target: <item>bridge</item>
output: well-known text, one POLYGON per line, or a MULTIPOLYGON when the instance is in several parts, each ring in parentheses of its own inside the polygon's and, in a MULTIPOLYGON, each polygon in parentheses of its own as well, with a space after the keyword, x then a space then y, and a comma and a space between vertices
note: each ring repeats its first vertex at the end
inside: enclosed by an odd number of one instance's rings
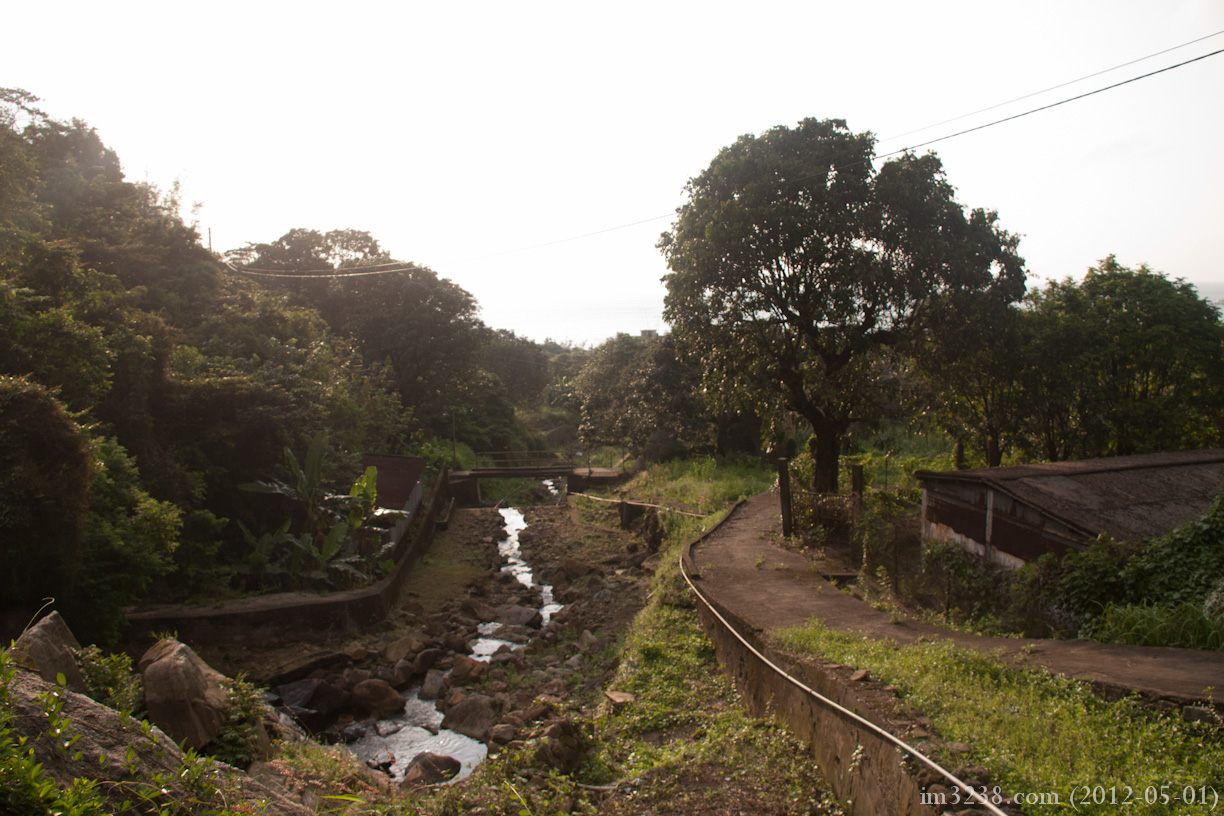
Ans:
POLYGON ((526 451, 505 451, 507 452, 477 453, 478 459, 486 464, 466 470, 454 470, 449 472, 449 484, 462 505, 480 505, 479 480, 489 478, 504 478, 544 481, 565 478, 567 491, 579 491, 592 484, 615 484, 631 475, 631 471, 618 467, 589 467, 554 452, 526 451))

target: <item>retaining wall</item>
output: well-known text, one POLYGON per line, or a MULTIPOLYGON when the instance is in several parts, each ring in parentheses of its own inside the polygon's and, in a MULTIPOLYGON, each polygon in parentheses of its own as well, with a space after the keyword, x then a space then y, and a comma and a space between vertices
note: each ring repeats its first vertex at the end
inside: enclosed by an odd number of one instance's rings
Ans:
MULTIPOLYGON (((878 726, 886 728, 884 719, 857 697, 852 687, 816 662, 799 662, 773 648, 764 634, 713 598, 708 596, 709 607, 698 597, 697 604, 703 628, 713 643, 722 668, 734 682, 748 710, 756 716, 781 719, 806 744, 837 798, 850 802, 849 812, 866 816, 933 816, 939 812, 931 806, 923 806, 919 781, 902 765, 903 752, 888 740, 821 703, 780 674, 749 649, 711 610, 715 610, 756 650, 813 690, 878 726)), ((684 548, 684 566, 689 575, 696 574, 690 554, 691 548, 716 530, 717 525, 684 548)), ((720 526, 734 511, 734 507, 719 521, 720 526)))
POLYGON ((437 478, 430 501, 424 506, 393 553, 395 568, 386 578, 360 589, 322 594, 299 592, 248 597, 213 605, 175 605, 128 613, 128 625, 124 638, 128 642, 143 642, 154 633, 176 632, 179 639, 194 643, 239 643, 251 646, 269 645, 286 641, 355 632, 382 621, 399 603, 403 585, 416 564, 432 544, 439 520, 448 512, 452 501, 446 472, 444 468, 437 478))

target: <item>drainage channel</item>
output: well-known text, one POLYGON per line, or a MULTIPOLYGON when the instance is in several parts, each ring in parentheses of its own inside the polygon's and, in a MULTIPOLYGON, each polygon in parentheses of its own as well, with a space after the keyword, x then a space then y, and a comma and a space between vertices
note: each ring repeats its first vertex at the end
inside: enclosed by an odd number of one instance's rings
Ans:
MULTIPOLYGON (((346 746, 357 758, 371 766, 384 768, 396 782, 401 781, 408 766, 417 755, 426 752, 451 757, 459 761, 461 769, 451 782, 468 777, 489 752, 484 743, 440 726, 444 716, 433 701, 420 699, 421 686, 414 686, 403 693, 406 699, 404 710, 395 717, 375 722, 369 733, 346 746)), ((533 569, 522 557, 519 536, 527 526, 522 512, 514 508, 500 508, 500 513, 504 521, 505 535, 498 543, 498 550, 505 562, 501 570, 513 576, 525 586, 539 590, 542 605, 540 611, 544 627, 562 606, 554 602, 552 585, 535 584, 533 569)), ((520 650, 524 645, 492 636, 503 624, 492 622, 479 624, 478 630, 481 636, 471 644, 471 658, 487 662, 504 647, 520 650)))

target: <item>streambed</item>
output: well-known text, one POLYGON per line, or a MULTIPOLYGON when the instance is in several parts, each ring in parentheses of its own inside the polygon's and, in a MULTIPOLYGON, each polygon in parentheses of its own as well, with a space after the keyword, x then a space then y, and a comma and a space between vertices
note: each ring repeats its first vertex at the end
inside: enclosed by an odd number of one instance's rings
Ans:
MULTIPOLYGON (((359 759, 373 767, 383 767, 397 782, 402 780, 409 764, 419 754, 425 752, 454 757, 462 766, 453 781, 467 777, 488 754, 487 745, 457 732, 439 728, 444 716, 432 700, 420 699, 420 685, 404 691, 405 703, 403 711, 394 717, 365 725, 365 734, 345 746, 359 759)), ((533 568, 523 559, 518 537, 527 526, 522 512, 514 508, 500 508, 506 534, 497 544, 499 554, 504 560, 501 571, 509 574, 525 586, 539 591, 543 627, 564 606, 555 602, 551 585, 535 584, 533 568)), ((471 658, 487 662, 502 648, 521 649, 525 645, 492 636, 503 624, 496 622, 484 622, 477 627, 481 636, 471 643, 471 658)))

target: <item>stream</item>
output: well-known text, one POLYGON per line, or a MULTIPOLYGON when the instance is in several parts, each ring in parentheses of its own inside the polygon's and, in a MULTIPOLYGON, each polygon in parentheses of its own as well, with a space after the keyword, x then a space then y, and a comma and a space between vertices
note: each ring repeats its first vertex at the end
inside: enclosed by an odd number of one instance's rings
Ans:
MULTIPOLYGON (((395 717, 374 723, 371 732, 346 746, 360 760, 373 767, 386 767, 395 782, 402 781, 407 767, 418 754, 426 752, 453 757, 461 763, 461 769, 451 782, 468 777, 488 753, 486 744, 453 731, 439 729, 443 716, 432 700, 419 699, 420 686, 404 691, 406 700, 403 712, 395 717)), ((506 563, 500 569, 512 575, 525 586, 540 590, 542 606, 540 610, 544 627, 562 606, 554 602, 552 586, 535 584, 532 568, 522 557, 519 535, 527 526, 522 512, 514 508, 500 508, 505 528, 505 537, 498 542, 498 551, 506 563)), ((472 658, 486 662, 503 646, 517 649, 523 646, 491 636, 502 624, 491 622, 479 624, 480 637, 472 644, 472 658)))

